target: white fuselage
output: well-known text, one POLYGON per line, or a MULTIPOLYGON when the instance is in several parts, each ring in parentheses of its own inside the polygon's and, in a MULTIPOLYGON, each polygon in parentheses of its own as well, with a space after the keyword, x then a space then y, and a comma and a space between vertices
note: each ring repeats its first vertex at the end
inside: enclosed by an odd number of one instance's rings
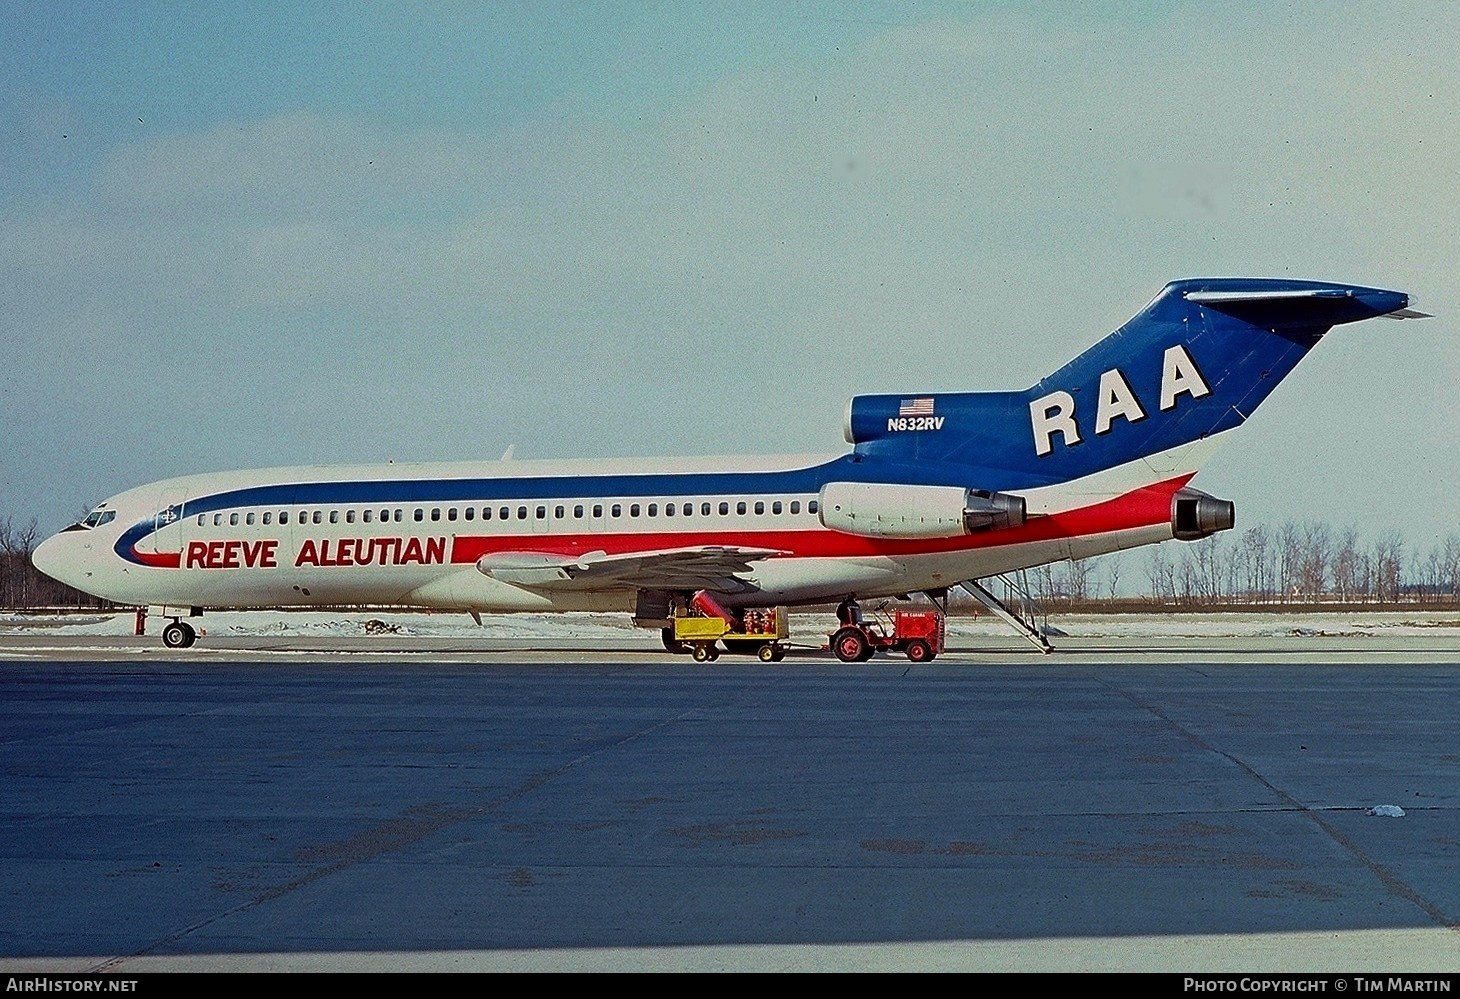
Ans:
POLYGON ((517 553, 573 558, 673 551, 696 545, 771 551, 734 576, 739 591, 724 595, 727 605, 789 604, 934 590, 1034 565, 1152 543, 1172 537, 1168 502, 1213 447, 1208 440, 1174 454, 1130 463, 1072 483, 1026 490, 1030 521, 1020 527, 957 537, 913 540, 865 537, 826 528, 819 517, 818 494, 823 483, 846 473, 837 457, 709 458, 670 460, 531 461, 302 467, 193 475, 140 486, 109 499, 89 521, 48 539, 34 555, 41 570, 90 593, 123 603, 200 608, 372 604, 480 611, 633 610, 639 586, 565 582, 542 586, 506 582, 480 569, 479 562, 517 553))

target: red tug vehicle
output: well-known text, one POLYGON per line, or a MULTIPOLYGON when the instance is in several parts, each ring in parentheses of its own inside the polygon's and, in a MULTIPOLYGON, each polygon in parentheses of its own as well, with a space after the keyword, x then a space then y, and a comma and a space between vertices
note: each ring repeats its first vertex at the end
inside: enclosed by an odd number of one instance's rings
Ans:
POLYGON ((865 662, 881 651, 900 651, 913 663, 929 662, 944 650, 946 629, 945 615, 938 610, 918 611, 896 609, 889 615, 879 610, 880 620, 867 620, 855 602, 846 600, 836 609, 840 626, 830 637, 830 648, 842 662, 865 662))

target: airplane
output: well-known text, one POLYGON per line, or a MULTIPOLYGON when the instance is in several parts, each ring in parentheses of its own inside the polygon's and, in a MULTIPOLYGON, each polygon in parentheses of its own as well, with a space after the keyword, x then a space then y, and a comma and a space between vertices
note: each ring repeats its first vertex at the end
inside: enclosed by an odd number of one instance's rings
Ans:
POLYGON ((198 636, 191 622, 207 609, 363 605, 482 612, 613 611, 663 631, 665 648, 676 650, 669 622, 700 594, 729 609, 891 599, 919 593, 946 600, 949 588, 1029 568, 1178 539, 1197 540, 1234 527, 1235 506, 1189 485, 1197 471, 1333 326, 1379 317, 1422 318, 1402 292, 1332 282, 1228 277, 1172 281, 1134 318, 1028 389, 858 395, 850 400, 844 420, 847 453, 815 456, 501 461, 292 467, 189 475, 143 485, 114 495, 34 550, 36 568, 79 590, 167 618, 161 638, 167 648, 189 648, 198 636))

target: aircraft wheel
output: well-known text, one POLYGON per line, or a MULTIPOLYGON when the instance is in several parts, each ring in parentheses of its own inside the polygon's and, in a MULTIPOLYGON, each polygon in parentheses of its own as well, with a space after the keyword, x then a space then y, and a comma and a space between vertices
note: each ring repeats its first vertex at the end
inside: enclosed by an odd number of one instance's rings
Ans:
POLYGON ((712 660, 715 656, 714 650, 711 647, 704 644, 698 644, 693 647, 692 656, 695 662, 704 663, 712 660))
POLYGON ((661 631, 662 642, 666 651, 676 654, 684 654, 690 651, 688 644, 676 639, 673 627, 663 627, 661 631))
POLYGON ((190 625, 182 622, 175 621, 163 628, 162 637, 164 646, 171 649, 183 649, 192 646, 196 639, 196 633, 190 625))
POLYGON ((833 651, 840 660, 847 663, 864 661, 870 657, 871 647, 862 631, 853 627, 846 627, 839 630, 834 634, 831 645, 833 651))
POLYGON ((931 661, 934 657, 934 653, 931 647, 925 640, 916 639, 909 642, 905 650, 906 657, 912 662, 919 663, 931 661))
POLYGON ((778 659, 776 647, 770 644, 764 644, 758 649, 757 654, 760 661, 767 663, 775 661, 778 659))

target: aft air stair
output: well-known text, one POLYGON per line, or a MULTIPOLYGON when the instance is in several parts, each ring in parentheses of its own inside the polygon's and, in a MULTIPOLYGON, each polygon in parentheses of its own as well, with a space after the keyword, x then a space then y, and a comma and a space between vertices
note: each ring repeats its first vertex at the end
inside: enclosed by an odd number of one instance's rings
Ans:
POLYGON ((1047 638, 1047 620, 1034 599, 1028 584, 1026 572, 1020 570, 1016 576, 1002 575, 985 580, 969 579, 959 585, 1043 652, 1048 655, 1054 651, 1047 638), (1003 585, 1004 599, 1000 598, 983 584, 997 578, 1003 585))

